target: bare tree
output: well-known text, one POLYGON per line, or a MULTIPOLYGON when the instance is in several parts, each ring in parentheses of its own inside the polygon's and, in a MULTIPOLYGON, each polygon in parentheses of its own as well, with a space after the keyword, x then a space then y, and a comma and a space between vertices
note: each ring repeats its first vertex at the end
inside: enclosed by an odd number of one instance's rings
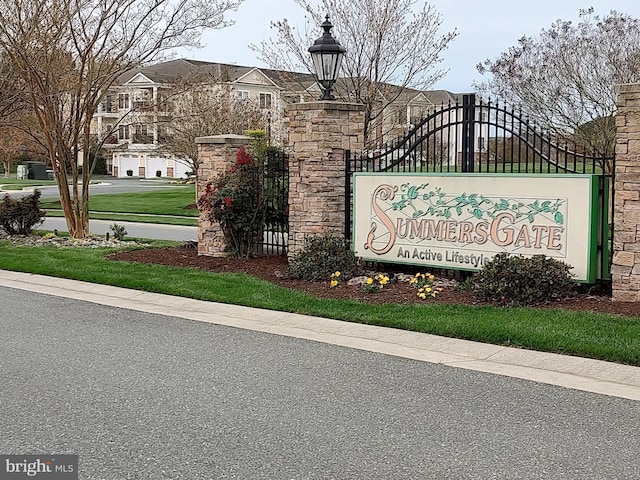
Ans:
POLYGON ((0 163, 3 166, 5 177, 9 178, 10 171, 21 155, 26 155, 38 158, 41 151, 38 144, 34 142, 33 138, 20 128, 5 126, 0 126, 0 163))
POLYGON ((615 124, 613 117, 617 108, 617 100, 614 88, 615 84, 632 83, 640 80, 640 21, 627 15, 611 11, 609 15, 601 18, 590 9, 580 11, 578 24, 558 20, 548 29, 543 29, 538 37, 522 37, 516 46, 512 47, 495 60, 487 60, 478 66, 479 73, 490 77, 486 82, 475 85, 482 94, 492 94, 521 107, 543 127, 553 132, 557 137, 570 136, 588 153, 598 156, 612 155, 615 144, 615 124))
POLYGON ((170 94, 171 99, 171 118, 164 126, 168 131, 160 145, 162 150, 175 156, 176 160, 188 166, 194 174, 197 174, 199 162, 195 139, 198 137, 221 134, 245 134, 248 130, 261 129, 266 130, 268 121, 267 112, 263 111, 257 101, 239 98, 238 94, 229 87, 211 79, 190 79, 187 86, 182 81, 174 85, 174 92, 170 94))
POLYGON ((426 90, 445 75, 445 71, 436 68, 441 61, 441 55, 458 33, 454 31, 440 35, 439 31, 442 23, 441 15, 427 2, 413 0, 322 0, 316 9, 308 0, 292 0, 308 13, 307 22, 303 30, 289 24, 286 19, 272 24, 276 31, 276 38, 250 47, 259 54, 261 60, 273 69, 293 71, 305 70, 314 72, 307 49, 320 34, 319 26, 327 13, 331 11, 331 20, 334 25, 334 35, 348 51, 342 65, 344 80, 336 91, 343 99, 363 103, 365 107, 365 137, 368 143, 374 143, 378 140, 371 125, 380 121, 386 109, 400 98, 405 89, 426 90))
POLYGON ((90 179, 95 166, 88 152, 101 146, 92 131, 92 118, 108 88, 120 74, 145 63, 160 59, 177 47, 196 46, 204 29, 224 27, 227 23, 224 18, 225 13, 236 8, 242 0, 0 0, 0 47, 25 94, 38 125, 37 136, 46 147, 59 189, 61 202, 70 235, 83 238, 89 234, 88 200, 90 179))
POLYGON ((21 144, 10 129, 5 127, 0 129, 0 163, 3 168, 5 178, 9 178, 11 170, 15 162, 15 160, 22 150, 21 144))

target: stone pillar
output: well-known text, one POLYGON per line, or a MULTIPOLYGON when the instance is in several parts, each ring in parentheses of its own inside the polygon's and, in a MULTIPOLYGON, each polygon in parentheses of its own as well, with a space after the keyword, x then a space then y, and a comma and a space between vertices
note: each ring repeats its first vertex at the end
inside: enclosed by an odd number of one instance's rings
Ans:
POLYGON ((305 236, 329 234, 344 235, 345 219, 345 164, 344 155, 346 150, 362 150, 364 142, 364 105, 334 101, 319 101, 292 105, 288 113, 289 121, 289 224, 288 255, 290 259, 303 249, 305 236))
POLYGON ((616 117, 617 134, 615 180, 613 258, 611 271, 612 277, 612 301, 640 301, 640 84, 625 84, 616 87, 618 95, 618 111, 616 117))
MULTIPOLYGON (((203 192, 208 181, 229 170, 236 160, 237 151, 242 147, 249 150, 251 143, 251 137, 239 135, 218 135, 195 138, 198 150, 199 165, 197 175, 198 181, 196 187, 196 192, 203 192)), ((222 230, 217 222, 210 222, 206 215, 201 213, 199 218, 198 241, 198 255, 215 256, 226 256, 224 236, 222 230)))

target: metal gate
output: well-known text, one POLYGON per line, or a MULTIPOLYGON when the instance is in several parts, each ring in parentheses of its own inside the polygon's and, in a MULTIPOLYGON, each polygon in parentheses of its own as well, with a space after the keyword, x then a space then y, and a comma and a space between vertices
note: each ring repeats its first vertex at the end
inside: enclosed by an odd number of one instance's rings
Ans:
POLYGON ((262 241, 257 243, 257 254, 264 255, 279 254, 286 254, 287 248, 289 224, 288 217, 288 197, 289 179, 288 156, 280 149, 269 149, 266 153, 263 174, 264 215, 263 236, 262 241))
POLYGON ((403 138, 389 145, 362 152, 347 151, 345 155, 346 180, 345 185, 345 237, 351 240, 352 218, 352 176, 354 172, 374 172, 477 173, 594 174, 598 176, 599 192, 600 224, 598 230, 598 279, 610 279, 612 226, 608 220, 613 209, 613 176, 615 169, 615 157, 593 153, 577 139, 569 135, 560 137, 536 125, 523 113, 500 103, 478 100, 474 94, 463 95, 462 103, 443 105, 424 118, 403 138))

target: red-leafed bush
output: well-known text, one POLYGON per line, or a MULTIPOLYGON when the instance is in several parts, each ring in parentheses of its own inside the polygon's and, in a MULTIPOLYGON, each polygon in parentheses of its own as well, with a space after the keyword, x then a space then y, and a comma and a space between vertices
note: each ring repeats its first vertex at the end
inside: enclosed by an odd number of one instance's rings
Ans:
POLYGON ((198 202, 199 209, 207 213, 210 221, 219 223, 223 231, 228 250, 233 257, 244 258, 250 257, 255 251, 256 243, 262 233, 264 221, 264 197, 262 183, 263 176, 259 163, 247 152, 242 148, 237 151, 235 163, 229 170, 208 183, 198 202))

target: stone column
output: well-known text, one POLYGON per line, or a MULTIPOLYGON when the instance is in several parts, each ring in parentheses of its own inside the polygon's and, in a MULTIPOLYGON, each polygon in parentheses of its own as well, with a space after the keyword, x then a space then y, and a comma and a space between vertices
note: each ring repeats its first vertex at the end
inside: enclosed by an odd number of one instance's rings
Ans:
POLYGON ((346 150, 362 150, 364 142, 364 105, 334 101, 319 101, 292 105, 288 113, 289 121, 289 222, 288 255, 290 259, 303 249, 305 237, 311 235, 335 234, 340 236, 344 236, 345 208, 345 164, 344 155, 346 150))
POLYGON ((612 277, 612 301, 640 301, 640 84, 625 84, 616 87, 618 95, 618 111, 616 117, 617 134, 615 180, 613 258, 611 271, 612 277))
MULTIPOLYGON (((203 192, 208 181, 229 170, 236 160, 237 151, 242 147, 249 150, 252 141, 251 137, 239 135, 215 135, 217 136, 200 137, 195 139, 198 149, 199 165, 197 175, 198 181, 196 187, 196 192, 203 192)), ((224 236, 222 230, 217 222, 210 222, 206 215, 201 213, 199 218, 198 241, 198 255, 215 256, 226 256, 224 236)))

